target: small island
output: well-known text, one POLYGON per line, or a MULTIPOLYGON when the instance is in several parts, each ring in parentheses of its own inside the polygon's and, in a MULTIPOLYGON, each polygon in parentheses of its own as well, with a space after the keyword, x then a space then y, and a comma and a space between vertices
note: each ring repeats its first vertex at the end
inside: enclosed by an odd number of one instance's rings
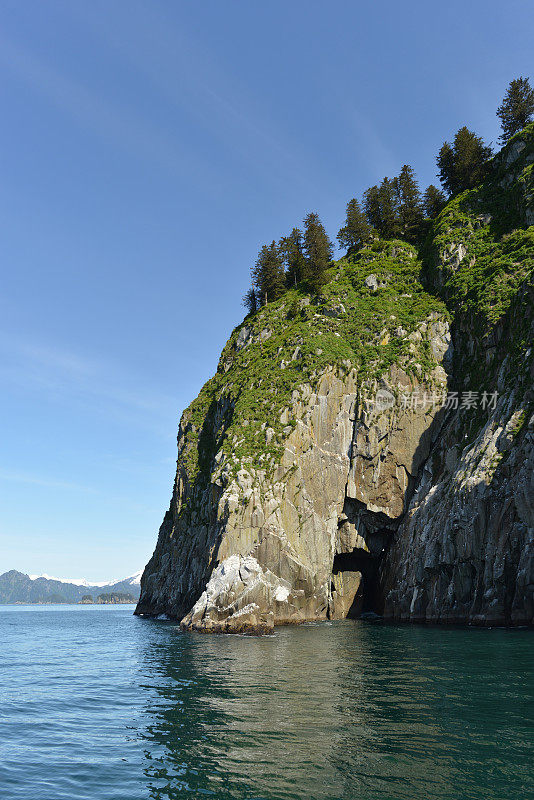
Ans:
POLYGON ((84 595, 78 603, 88 605, 93 604, 136 604, 136 599, 132 594, 128 593, 114 592, 116 593, 103 593, 98 595, 96 599, 93 599, 93 596, 89 594, 84 595))

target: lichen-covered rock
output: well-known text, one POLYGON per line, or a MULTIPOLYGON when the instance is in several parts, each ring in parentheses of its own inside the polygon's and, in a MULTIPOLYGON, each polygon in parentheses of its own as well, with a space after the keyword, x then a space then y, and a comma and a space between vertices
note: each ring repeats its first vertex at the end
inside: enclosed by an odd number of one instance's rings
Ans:
POLYGON ((519 133, 495 159, 494 170, 486 184, 451 201, 434 226, 431 276, 455 311, 453 376, 458 390, 468 390, 476 398, 474 407, 450 411, 430 458, 424 464, 410 507, 395 536, 383 566, 384 614, 392 620, 475 624, 486 625, 533 624, 534 614, 534 398, 532 390, 534 375, 534 291, 532 273, 534 261, 534 230, 528 227, 534 199, 534 125, 519 133), (461 264, 450 263, 448 242, 452 238, 463 254, 461 264))
MULTIPOLYGON (((462 408, 450 413, 430 456, 424 464, 413 499, 388 551, 383 568, 384 613, 387 618, 398 621, 441 623, 469 623, 479 625, 531 625, 534 620, 534 392, 534 288, 531 276, 515 295, 504 317, 489 330, 472 324, 469 314, 460 316, 456 336, 461 355, 484 365, 473 392, 478 408, 462 408)), ((461 370, 458 364, 458 373, 478 377, 475 369, 461 370)))
POLYGON ((534 417, 523 417, 525 409, 518 407, 512 413, 509 404, 510 397, 504 396, 474 442, 460 452, 453 452, 454 426, 445 434, 440 454, 444 460, 443 471, 437 480, 429 467, 422 478, 412 505, 387 556, 385 572, 385 616, 394 620, 403 621, 484 624, 532 624, 534 615, 534 438, 532 433, 534 417))

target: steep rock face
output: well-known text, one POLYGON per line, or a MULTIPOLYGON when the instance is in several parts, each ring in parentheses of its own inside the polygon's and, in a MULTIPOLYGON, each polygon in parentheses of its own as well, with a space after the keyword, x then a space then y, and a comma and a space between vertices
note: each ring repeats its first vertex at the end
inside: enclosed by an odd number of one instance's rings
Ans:
POLYGON ((417 277, 420 267, 410 246, 400 243, 377 247, 359 256, 355 264, 340 264, 327 294, 311 305, 297 295, 288 309, 287 298, 264 309, 234 332, 222 355, 217 375, 196 402, 183 416, 178 434, 178 466, 172 502, 161 528, 156 550, 144 573, 138 613, 172 615, 188 627, 203 630, 264 630, 277 623, 343 617, 358 609, 358 594, 368 560, 379 554, 404 511, 420 466, 427 456, 442 413, 435 406, 411 403, 412 392, 428 395, 445 392, 451 352, 449 325, 445 307, 425 293, 417 277), (274 393, 264 370, 276 358, 272 380, 291 368, 299 380, 291 378, 274 393), (382 289, 365 286, 366 276, 381 270, 382 289), (349 315, 353 303, 365 321, 363 325, 349 315), (363 365, 358 348, 375 356, 363 365))
POLYGON ((514 625, 532 624, 534 617, 534 399, 532 390, 534 374, 534 288, 532 280, 534 257, 534 229, 524 228, 534 220, 533 131, 532 125, 510 143, 495 160, 494 175, 485 187, 461 196, 443 212, 435 230, 432 278, 457 309, 453 332, 457 355, 454 373, 455 389, 471 392, 474 405, 450 413, 430 459, 425 463, 412 503, 387 554, 382 573, 386 618, 401 621, 514 625))
POLYGON ((227 632, 266 631, 280 623, 353 616, 370 609, 397 620, 525 623, 532 620, 532 429, 531 288, 533 232, 527 228, 532 208, 532 130, 528 129, 497 156, 488 183, 451 201, 432 227, 424 255, 426 292, 416 251, 404 242, 376 243, 336 263, 321 295, 313 299, 296 289, 247 318, 233 333, 221 356, 218 371, 183 416, 179 427, 177 472, 171 504, 160 530, 157 546, 143 576, 137 614, 169 614, 189 629, 227 632), (499 394, 485 409, 454 409, 445 400, 448 389, 463 393, 466 389, 499 394), (446 306, 433 293, 438 292, 455 315, 452 327, 446 306))
MULTIPOLYGON (((235 631, 270 628, 276 623, 345 617, 354 602, 362 577, 359 569, 350 564, 332 569, 337 555, 355 553, 377 555, 401 515, 414 478, 431 445, 432 430, 441 416, 434 409, 385 407, 358 397, 356 370, 341 377, 329 369, 322 374, 314 391, 306 384, 294 393, 293 403, 281 413, 297 422, 286 439, 281 460, 271 473, 248 464, 231 477, 218 464, 211 475, 211 490, 203 493, 204 520, 195 522, 194 535, 179 537, 182 483, 179 477, 173 503, 163 524, 156 552, 144 575, 140 611, 147 600, 147 590, 151 592, 148 613, 165 613, 183 620, 184 626, 204 630, 235 631), (370 470, 366 496, 353 490, 358 473, 370 470), (384 480, 388 480, 388 495, 381 489, 384 480), (356 503, 362 508, 354 514, 356 503)), ((406 373, 395 367, 381 382, 383 393, 401 388, 410 394, 414 387, 406 373)), ((444 370, 436 365, 433 385, 443 391, 447 382, 444 370)), ((427 385, 415 383, 418 389, 431 393, 427 385)))
MULTIPOLYGON (((530 284, 521 290, 502 322, 491 330, 491 358, 483 359, 487 379, 474 394, 485 409, 464 408, 450 415, 430 458, 425 464, 412 503, 388 553, 384 570, 385 616, 397 620, 440 622, 471 622, 477 624, 531 624, 534 616, 534 397, 532 389, 534 376, 534 287, 530 284)), ((476 350, 478 344, 465 332, 464 339, 476 350)))
POLYGON ((457 425, 453 422, 446 431, 436 453, 437 467, 441 472, 437 478, 431 465, 425 468, 412 505, 388 553, 384 577, 386 589, 385 617, 399 621, 490 624, 531 624, 534 616, 534 452, 532 402, 517 403, 512 392, 504 395, 475 440, 460 452, 456 442, 457 425))

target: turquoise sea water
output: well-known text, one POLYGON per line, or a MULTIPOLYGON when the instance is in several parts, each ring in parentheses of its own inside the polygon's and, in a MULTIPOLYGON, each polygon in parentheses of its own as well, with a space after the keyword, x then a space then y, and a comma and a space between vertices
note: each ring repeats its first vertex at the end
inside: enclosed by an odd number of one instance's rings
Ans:
POLYGON ((414 800, 502 800, 534 797, 533 756, 534 687, 533 682, 534 636, 528 631, 436 629, 390 626, 349 621, 280 629, 271 637, 181 635, 175 623, 135 619, 130 606, 0 607, 0 797, 4 800, 129 800, 180 798, 297 799, 414 800))

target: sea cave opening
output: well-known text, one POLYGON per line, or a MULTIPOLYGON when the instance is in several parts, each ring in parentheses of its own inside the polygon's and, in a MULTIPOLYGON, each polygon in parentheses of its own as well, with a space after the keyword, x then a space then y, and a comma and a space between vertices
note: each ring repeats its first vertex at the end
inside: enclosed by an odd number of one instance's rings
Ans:
POLYGON ((349 552, 339 553, 334 556, 332 571, 332 592, 336 594, 335 611, 335 616, 354 619, 359 617, 363 614, 373 614, 382 615, 384 602, 380 581, 380 567, 390 533, 389 531, 379 531, 369 538, 368 549, 356 548, 349 552))

